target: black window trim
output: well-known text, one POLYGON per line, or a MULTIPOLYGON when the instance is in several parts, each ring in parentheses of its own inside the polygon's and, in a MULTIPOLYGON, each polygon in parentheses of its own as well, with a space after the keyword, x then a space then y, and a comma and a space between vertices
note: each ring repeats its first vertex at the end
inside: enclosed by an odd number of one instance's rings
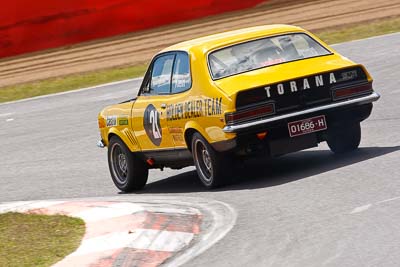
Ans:
POLYGON ((189 53, 188 53, 185 51, 175 51, 175 57, 174 61, 173 66, 171 77, 171 84, 170 91, 170 95, 174 95, 178 94, 183 93, 191 89, 193 84, 192 74, 191 65, 191 59, 189 53), (177 57, 178 53, 181 53, 186 54, 189 62, 189 69, 190 83, 190 87, 182 91, 173 93, 172 90, 172 78, 174 73, 173 73, 177 57))
POLYGON ((191 59, 190 55, 187 51, 179 50, 170 50, 172 51, 168 51, 160 53, 153 57, 149 66, 145 74, 138 93, 138 96, 161 96, 174 95, 182 93, 189 91, 192 87, 193 86, 192 69, 191 59), (174 59, 172 67, 171 76, 171 80, 169 93, 154 94, 150 93, 143 93, 143 89, 147 83, 150 87, 150 85, 152 74, 154 63, 157 59, 163 56, 170 55, 168 54, 172 54, 174 55, 174 59), (177 56, 178 53, 183 53, 187 55, 189 63, 189 67, 190 79, 191 83, 189 88, 185 90, 180 92, 172 93, 172 80, 175 63, 177 56))

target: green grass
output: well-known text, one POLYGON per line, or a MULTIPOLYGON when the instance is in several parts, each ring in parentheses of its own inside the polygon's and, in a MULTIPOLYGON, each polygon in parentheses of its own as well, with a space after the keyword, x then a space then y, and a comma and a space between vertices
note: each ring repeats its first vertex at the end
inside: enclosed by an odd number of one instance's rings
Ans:
POLYGON ((9 213, 0 214, 0 266, 49 266, 57 262, 75 250, 79 245, 85 231, 85 227, 84 222, 80 219, 59 215, 54 216, 16 213, 9 212, 9 213))
POLYGON ((49 94, 73 90, 81 88, 88 87, 105 83, 133 78, 143 76, 147 67, 146 65, 138 65, 136 66, 122 67, 97 71, 54 78, 11 86, 0 88, 0 103, 32 97, 49 94))
MULTIPOLYGON (((18 85, 0 88, 0 103, 10 101, 48 94, 72 90, 101 84, 121 80, 143 76, 146 70, 146 65, 137 65, 134 66, 115 68, 92 72, 67 76, 18 85)), ((390 18, 366 23, 349 25, 325 30, 320 30, 315 32, 321 39, 330 44, 354 40, 385 34, 396 32, 400 32, 400 17, 395 18, 390 18)))
POLYGON ((315 31, 316 35, 329 44, 333 44, 375 36, 392 33, 399 32, 400 30, 400 18, 398 17, 396 18, 392 18, 374 21, 368 23, 356 24, 345 26, 338 27, 326 30, 315 31))

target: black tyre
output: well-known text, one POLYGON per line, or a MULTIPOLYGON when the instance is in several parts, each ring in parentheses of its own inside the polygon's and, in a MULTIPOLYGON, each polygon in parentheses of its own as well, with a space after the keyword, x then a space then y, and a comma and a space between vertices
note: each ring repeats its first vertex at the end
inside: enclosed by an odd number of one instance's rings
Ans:
POLYGON ((120 138, 113 136, 110 140, 108 148, 108 160, 109 168, 111 175, 112 179, 114 183, 118 189, 124 192, 129 192, 142 189, 145 185, 147 181, 148 177, 148 169, 144 162, 137 158, 126 146, 120 138))
POLYGON ((211 146, 199 133, 195 133, 192 137, 191 145, 193 158, 199 178, 204 185, 205 186, 210 189, 220 186, 226 183, 228 177, 232 174, 232 170, 233 166, 229 166, 230 158, 228 155, 223 155, 215 151, 211 146))
POLYGON ((337 154, 349 152, 358 148, 361 138, 361 128, 359 123, 349 125, 344 125, 339 128, 330 129, 328 133, 327 143, 331 151, 337 154))

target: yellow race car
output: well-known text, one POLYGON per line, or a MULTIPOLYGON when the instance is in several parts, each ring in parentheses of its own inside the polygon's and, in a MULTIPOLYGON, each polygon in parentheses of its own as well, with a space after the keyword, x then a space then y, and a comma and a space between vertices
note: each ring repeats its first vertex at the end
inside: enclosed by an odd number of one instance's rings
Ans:
POLYGON ((145 75, 137 97, 132 100, 107 107, 99 113, 98 120, 101 136, 98 146, 108 148, 108 160, 111 176, 118 189, 127 192, 143 188, 147 182, 149 169, 168 167, 178 169, 195 164, 200 181, 208 188, 223 185, 232 174, 234 160, 252 157, 273 157, 313 147, 325 141, 333 152, 342 153, 358 148, 361 136, 360 123, 370 115, 373 102, 379 99, 379 95, 372 89, 372 79, 364 66, 357 64, 342 56, 309 32, 297 27, 286 25, 271 25, 249 28, 212 35, 180 43, 164 49, 153 58, 145 75))

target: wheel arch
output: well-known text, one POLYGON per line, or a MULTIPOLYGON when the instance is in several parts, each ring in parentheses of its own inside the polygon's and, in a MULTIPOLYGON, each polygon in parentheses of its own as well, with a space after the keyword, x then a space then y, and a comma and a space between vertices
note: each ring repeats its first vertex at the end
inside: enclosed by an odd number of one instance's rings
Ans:
POLYGON ((191 121, 185 125, 184 136, 185 142, 190 152, 191 150, 191 140, 194 133, 198 132, 209 144, 213 146, 213 148, 220 152, 229 150, 236 146, 236 139, 235 141, 236 134, 232 133, 224 133, 221 128, 215 127, 210 127, 206 129, 202 128, 197 122, 191 121))
POLYGON ((108 134, 108 143, 110 143, 111 138, 115 136, 116 137, 120 139, 121 139, 120 136, 119 137, 116 133, 112 132, 108 134))
POLYGON ((185 142, 189 151, 191 151, 191 140, 194 133, 196 133, 196 132, 200 134, 209 142, 210 137, 208 136, 206 132, 198 123, 192 121, 190 122, 189 122, 185 125, 185 129, 184 134, 185 142))
POLYGON ((131 152, 134 152, 138 150, 137 147, 135 147, 129 139, 124 132, 121 131, 115 128, 111 128, 108 133, 107 136, 107 146, 109 143, 111 138, 114 136, 118 137, 128 148, 131 152))

